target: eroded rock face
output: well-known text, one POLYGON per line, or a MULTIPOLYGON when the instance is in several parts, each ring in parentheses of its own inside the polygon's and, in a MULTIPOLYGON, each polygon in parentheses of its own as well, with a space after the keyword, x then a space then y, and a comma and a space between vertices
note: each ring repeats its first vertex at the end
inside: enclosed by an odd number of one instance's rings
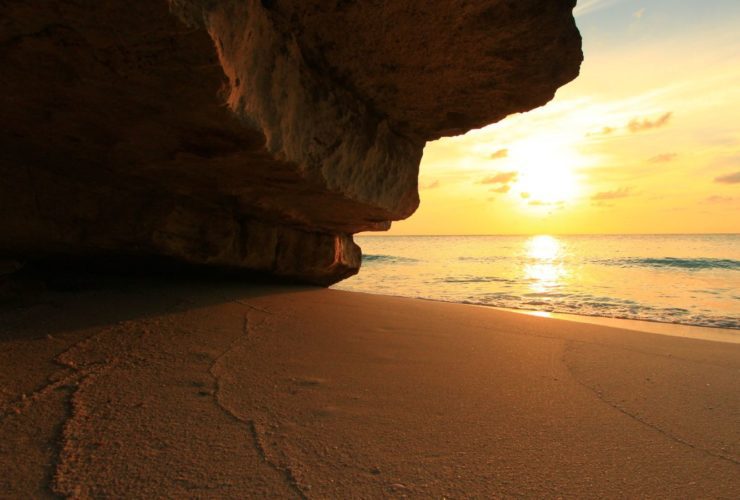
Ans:
POLYGON ((350 236, 357 231, 387 229, 392 221, 407 217, 418 207, 417 169, 426 140, 464 132, 546 103, 558 87, 576 77, 581 60, 580 41, 571 13, 575 0, 542 2, 531 0, 442 1, 154 0, 147 2, 42 0, 35 2, 11 1, 0 4, 0 58, 3 70, 0 74, 0 258, 30 259, 64 255, 166 256, 198 264, 250 269, 327 286, 358 271, 361 253, 350 236))

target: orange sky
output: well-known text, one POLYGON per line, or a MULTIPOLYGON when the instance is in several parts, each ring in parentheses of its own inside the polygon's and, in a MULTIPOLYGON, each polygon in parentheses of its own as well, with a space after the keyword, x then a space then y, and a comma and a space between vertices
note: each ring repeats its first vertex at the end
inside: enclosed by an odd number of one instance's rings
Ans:
POLYGON ((740 232, 740 35, 740 2, 734 0, 688 1, 581 0, 574 13, 584 38, 585 61, 578 79, 558 91, 555 99, 546 106, 459 137, 444 139, 427 144, 421 166, 420 181, 421 207, 409 220, 394 223, 390 234, 519 234, 740 232))

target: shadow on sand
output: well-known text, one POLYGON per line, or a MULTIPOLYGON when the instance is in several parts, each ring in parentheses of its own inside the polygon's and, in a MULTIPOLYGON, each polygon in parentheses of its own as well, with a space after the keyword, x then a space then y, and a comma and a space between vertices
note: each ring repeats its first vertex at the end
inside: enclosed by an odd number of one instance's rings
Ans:
POLYGON ((58 333, 103 326, 124 321, 156 316, 261 296, 318 289, 315 287, 277 280, 270 276, 230 269, 195 267, 158 259, 92 260, 67 260, 61 261, 46 261, 27 264, 17 272, 0 276, 0 345, 8 341, 41 338, 58 333))

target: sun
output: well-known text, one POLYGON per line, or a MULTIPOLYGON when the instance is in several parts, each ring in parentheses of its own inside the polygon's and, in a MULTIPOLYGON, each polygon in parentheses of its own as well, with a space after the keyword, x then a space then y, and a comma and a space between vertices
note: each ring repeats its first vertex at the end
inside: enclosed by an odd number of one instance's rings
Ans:
POLYGON ((525 204, 532 206, 549 205, 573 201, 579 193, 580 189, 578 178, 575 172, 578 167, 582 166, 585 160, 573 147, 560 142, 555 138, 544 138, 540 137, 522 141, 511 148, 511 159, 516 162, 518 173, 517 181, 514 187, 525 204))

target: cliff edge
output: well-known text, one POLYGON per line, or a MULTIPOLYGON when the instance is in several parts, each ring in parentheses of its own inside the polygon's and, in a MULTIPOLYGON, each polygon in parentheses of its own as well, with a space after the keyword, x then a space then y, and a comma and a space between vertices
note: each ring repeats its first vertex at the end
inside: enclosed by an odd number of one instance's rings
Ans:
POLYGON ((387 229, 392 221, 409 217, 418 206, 417 175, 425 141, 462 133, 547 103, 559 87, 576 77, 582 60, 580 37, 571 14, 576 0, 394 1, 202 0, 75 2, 44 0, 32 3, 13 0, 0 4, 0 112, 0 258, 27 261, 52 258, 164 257, 189 263, 256 272, 325 286, 358 272, 361 255, 351 236, 358 231, 387 229))

